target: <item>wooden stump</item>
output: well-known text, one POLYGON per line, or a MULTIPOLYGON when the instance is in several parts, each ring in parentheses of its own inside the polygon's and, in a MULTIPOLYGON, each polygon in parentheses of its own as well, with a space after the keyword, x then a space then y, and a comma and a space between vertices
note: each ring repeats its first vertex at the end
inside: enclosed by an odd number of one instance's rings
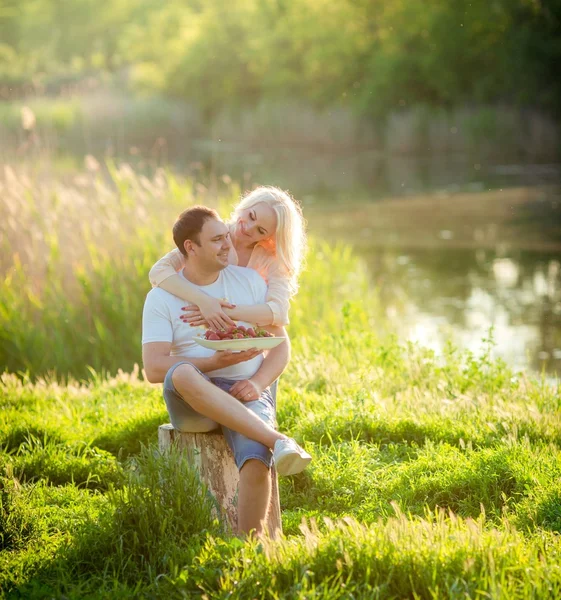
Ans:
MULTIPOLYGON (((215 498, 228 524, 234 533, 238 531, 237 507, 239 474, 231 451, 228 446, 224 437, 220 431, 205 433, 186 433, 175 430, 170 423, 159 427, 158 437, 160 450, 165 450, 174 442, 181 448, 187 450, 190 460, 198 471, 201 478, 215 498)), ((278 485, 276 472, 273 466, 270 471, 272 481, 271 496, 266 527, 271 537, 275 538, 282 530, 278 485)))

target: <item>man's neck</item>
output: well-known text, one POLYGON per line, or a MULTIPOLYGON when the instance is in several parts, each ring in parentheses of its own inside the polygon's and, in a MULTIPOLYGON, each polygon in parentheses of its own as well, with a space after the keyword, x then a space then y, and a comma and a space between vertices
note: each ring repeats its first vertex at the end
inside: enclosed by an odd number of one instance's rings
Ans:
POLYGON ((209 272, 203 270, 192 265, 187 262, 183 270, 183 274, 187 280, 196 285, 203 286, 210 285, 216 282, 219 276, 221 271, 213 270, 215 271, 209 272))

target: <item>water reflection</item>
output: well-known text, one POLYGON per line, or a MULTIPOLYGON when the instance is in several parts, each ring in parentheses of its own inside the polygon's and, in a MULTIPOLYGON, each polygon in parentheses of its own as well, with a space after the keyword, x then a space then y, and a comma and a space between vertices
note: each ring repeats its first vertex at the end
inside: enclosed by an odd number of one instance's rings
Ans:
POLYGON ((520 251, 514 252, 509 256, 499 256, 494 252, 457 249, 444 252, 417 250, 404 254, 395 249, 365 248, 360 251, 368 260, 374 283, 378 286, 389 315, 394 317, 402 335, 441 352, 449 338, 460 346, 477 353, 481 351, 492 326, 495 345, 494 353, 516 368, 530 367, 538 371, 544 369, 549 373, 561 373, 561 265, 559 255, 520 251))

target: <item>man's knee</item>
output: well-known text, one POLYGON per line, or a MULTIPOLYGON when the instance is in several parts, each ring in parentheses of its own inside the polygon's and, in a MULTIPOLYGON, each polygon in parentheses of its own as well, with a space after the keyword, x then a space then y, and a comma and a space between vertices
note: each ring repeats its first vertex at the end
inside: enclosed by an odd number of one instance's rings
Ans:
POLYGON ((255 459, 248 459, 243 465, 240 471, 240 479, 243 480, 246 485, 253 485, 257 486, 266 484, 270 477, 269 469, 261 460, 255 459))
POLYGON ((199 371, 191 364, 181 364, 175 368, 171 376, 174 387, 182 396, 188 391, 193 380, 197 378, 202 377, 199 371))

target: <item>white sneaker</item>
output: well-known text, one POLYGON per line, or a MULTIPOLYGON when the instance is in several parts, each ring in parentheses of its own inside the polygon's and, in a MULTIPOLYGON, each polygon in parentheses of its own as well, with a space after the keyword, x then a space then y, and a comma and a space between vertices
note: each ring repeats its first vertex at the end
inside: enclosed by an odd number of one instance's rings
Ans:
POLYGON ((273 454, 276 470, 279 475, 292 475, 303 471, 311 461, 312 457, 296 443, 294 439, 290 438, 276 440, 274 445, 273 454))

